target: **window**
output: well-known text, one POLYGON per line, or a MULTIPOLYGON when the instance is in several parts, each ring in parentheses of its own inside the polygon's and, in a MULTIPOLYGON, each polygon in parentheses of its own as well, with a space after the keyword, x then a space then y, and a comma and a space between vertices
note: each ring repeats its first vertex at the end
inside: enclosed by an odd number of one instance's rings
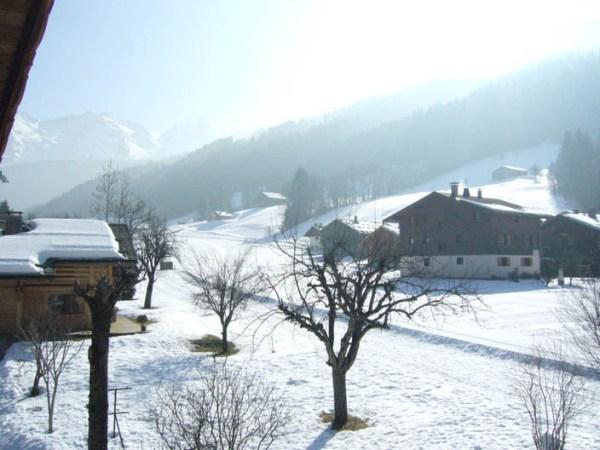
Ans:
POLYGON ((77 296, 70 294, 54 294, 49 296, 48 302, 49 308, 52 312, 62 314, 77 314, 82 312, 81 304, 77 300, 77 296))
POLYGON ((503 244, 504 246, 508 246, 510 243, 510 235, 509 235, 505 233, 501 233, 500 235, 499 233, 499 243, 503 244))
POLYGON ((532 247, 534 246, 534 237, 533 235, 529 235, 529 246, 532 247))
POLYGON ((475 223, 479 222, 480 218, 480 212, 478 210, 474 210, 476 211, 473 211, 473 222, 475 223))
POLYGON ((438 250, 439 252, 443 252, 446 251, 446 244, 444 243, 439 243, 438 246, 438 250))
POLYGON ((498 257, 497 260, 497 265, 501 267, 508 267, 511 265, 510 262, 510 258, 508 257, 498 257))
POLYGON ((522 257, 521 260, 521 266, 525 267, 529 267, 533 266, 533 259, 530 257, 522 257))
POLYGON ((438 221, 438 228, 439 230, 443 230, 444 226, 444 225, 442 221, 438 221))
POLYGON ((424 258, 424 265, 425 267, 429 267, 430 265, 430 258, 426 257, 428 258, 424 258))
POLYGON ((464 263, 464 257, 457 257, 456 260, 456 265, 463 265, 464 263))
POLYGON ((414 245, 415 242, 414 237, 409 237, 409 245, 412 245, 410 246, 414 245))
POLYGON ((410 215, 410 222, 411 226, 415 226, 416 224, 416 218, 413 214, 411 217, 410 215))
POLYGON ((460 234, 457 234, 455 237, 455 241, 456 243, 460 243, 462 242, 462 238, 460 234))
POLYGON ((424 236, 422 242, 422 243, 426 245, 430 243, 430 238, 428 236, 424 236))

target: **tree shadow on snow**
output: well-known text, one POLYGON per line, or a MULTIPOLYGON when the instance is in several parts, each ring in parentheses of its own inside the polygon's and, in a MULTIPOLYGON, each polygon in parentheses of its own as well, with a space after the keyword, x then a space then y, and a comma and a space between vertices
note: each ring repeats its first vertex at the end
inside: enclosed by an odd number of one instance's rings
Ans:
POLYGON ((327 426, 314 440, 307 448, 307 450, 320 450, 335 436, 336 432, 332 430, 331 426, 327 426))

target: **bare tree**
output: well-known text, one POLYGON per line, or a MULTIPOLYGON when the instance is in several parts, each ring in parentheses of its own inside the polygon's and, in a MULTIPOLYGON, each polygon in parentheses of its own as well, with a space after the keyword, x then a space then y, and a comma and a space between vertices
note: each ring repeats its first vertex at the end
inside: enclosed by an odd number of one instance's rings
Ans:
POLYGON ((569 330, 575 344, 588 359, 593 364, 600 369, 600 282, 596 279, 589 279, 582 288, 572 292, 567 302, 564 303, 561 314, 566 322, 570 323, 569 330))
POLYGON ((48 418, 48 433, 52 433, 54 429, 53 423, 55 404, 60 378, 65 369, 77 355, 83 344, 81 340, 78 344, 57 328, 51 316, 31 320, 27 327, 22 330, 22 335, 32 346, 36 363, 36 374, 32 391, 32 396, 34 391, 40 392, 38 386, 40 378, 44 381, 47 402, 48 418))
POLYGON ((114 208, 114 203, 117 197, 118 179, 118 175, 112 164, 111 160, 103 168, 103 172, 98 179, 93 197, 93 203, 91 209, 91 213, 95 216, 109 222, 111 219, 114 208))
POLYGON ((516 381, 516 391, 530 418, 532 436, 536 450, 563 450, 565 447, 568 429, 575 418, 584 411, 585 404, 582 397, 583 381, 573 373, 573 369, 563 359, 559 351, 555 357, 559 360, 550 367, 538 350, 531 363, 523 363, 516 381))
MULTIPOLYGON (((322 342, 327 354, 327 363, 332 369, 335 417, 333 423, 333 429, 341 429, 347 421, 346 375, 356 360, 362 339, 371 329, 386 329, 394 317, 401 316, 411 319, 421 311, 427 310, 435 314, 452 313, 462 310, 473 310, 473 302, 476 298, 464 283, 402 276, 402 261, 384 257, 374 258, 370 261, 343 257, 343 248, 332 248, 323 256, 313 254, 310 248, 293 238, 291 241, 277 241, 277 248, 288 258, 290 265, 279 280, 268 280, 278 301, 278 309, 285 319, 307 330, 322 342)), ((414 263, 408 258, 403 265, 415 274, 414 263)), ((375 255, 384 255, 385 251, 376 251, 375 255)))
POLYGON ((127 173, 121 172, 118 178, 118 187, 115 200, 113 207, 113 220, 117 223, 127 225, 132 235, 136 235, 152 213, 148 208, 145 202, 132 192, 130 176, 127 173))
POLYGON ((151 304, 154 285, 158 276, 160 263, 168 258, 177 256, 178 242, 175 233, 169 229, 165 220, 153 213, 149 214, 147 223, 140 229, 135 238, 136 244, 136 250, 141 268, 141 276, 147 280, 147 284, 144 305, 145 310, 151 308, 151 304))
POLYGON ((121 266, 112 281, 105 275, 99 278, 94 285, 84 286, 78 283, 74 286, 74 293, 85 300, 91 311, 92 327, 91 345, 88 352, 88 358, 90 365, 89 389, 88 446, 89 450, 105 450, 107 446, 108 418, 108 363, 110 328, 116 302, 120 297, 123 291, 129 288, 137 274, 128 271, 127 266, 121 266))
POLYGON ((195 254, 195 264, 191 267, 184 268, 183 278, 194 287, 193 299, 194 303, 201 308, 212 312, 218 316, 221 325, 222 343, 222 351, 225 355, 228 351, 228 328, 235 315, 247 306, 247 301, 264 290, 264 285, 256 268, 250 268, 248 260, 250 253, 249 248, 232 257, 215 254, 210 256, 206 255, 201 257, 195 254))
POLYGON ((221 450, 268 449, 281 434, 286 420, 286 416, 282 403, 275 398, 273 388, 256 375, 240 370, 234 370, 227 367, 226 363, 220 364, 215 363, 211 370, 201 378, 200 388, 182 387, 180 385, 162 386, 158 389, 150 407, 150 413, 158 434, 165 447, 171 450, 184 450, 217 449, 221 450))

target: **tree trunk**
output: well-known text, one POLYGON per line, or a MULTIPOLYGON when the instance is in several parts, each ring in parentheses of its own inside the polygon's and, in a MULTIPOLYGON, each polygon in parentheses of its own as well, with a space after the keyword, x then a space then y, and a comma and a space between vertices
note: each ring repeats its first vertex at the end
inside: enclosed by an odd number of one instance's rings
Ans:
POLYGON ((36 356, 36 371, 32 387, 30 393, 30 397, 34 397, 38 396, 40 392, 39 388, 39 384, 42 376, 42 370, 41 365, 38 358, 36 356))
POLYGON ((342 369, 332 368, 332 373, 334 396, 334 410, 335 416, 331 427, 335 430, 339 430, 346 424, 348 415, 347 408, 346 383, 346 371, 342 369))
POLYGON ((147 287, 145 297, 144 305, 144 309, 150 309, 151 307, 151 303, 153 291, 154 283, 155 282, 153 274, 149 274, 148 279, 147 287))
POLYGON ((224 325, 222 329, 222 350, 223 354, 227 354, 228 350, 228 343, 227 338, 228 340, 227 330, 227 326, 224 325))
POLYGON ((108 367, 109 345, 109 337, 112 314, 112 307, 109 315, 108 311, 103 311, 94 315, 93 306, 92 309, 92 343, 89 349, 88 357, 90 365, 90 391, 89 395, 88 450, 107 450, 108 421, 108 367))

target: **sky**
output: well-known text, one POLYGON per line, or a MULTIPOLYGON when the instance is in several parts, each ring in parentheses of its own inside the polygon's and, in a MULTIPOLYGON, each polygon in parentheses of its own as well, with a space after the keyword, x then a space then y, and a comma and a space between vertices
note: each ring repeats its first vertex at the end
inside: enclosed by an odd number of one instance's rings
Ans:
POLYGON ((600 49, 600 1, 590 0, 550 1, 440 1, 364 0, 55 0, 46 32, 35 59, 20 110, 41 120, 86 112, 104 113, 139 123, 158 133, 181 121, 203 118, 232 133, 273 125, 288 120, 314 116, 367 97, 399 92, 405 88, 435 80, 489 80, 533 63, 568 52, 587 52, 600 49))

